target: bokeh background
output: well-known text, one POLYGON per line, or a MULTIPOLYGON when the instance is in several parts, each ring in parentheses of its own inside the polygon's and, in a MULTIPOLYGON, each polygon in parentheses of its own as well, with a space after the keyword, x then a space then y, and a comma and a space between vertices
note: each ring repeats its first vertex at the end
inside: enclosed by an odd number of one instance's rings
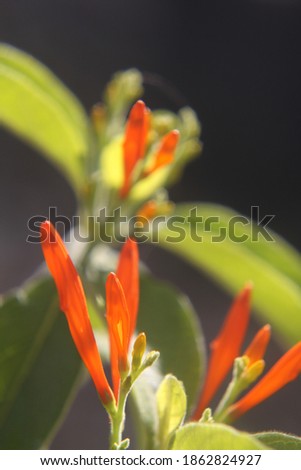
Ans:
MULTIPOLYGON (((248 216, 252 205, 259 205, 261 214, 275 214, 271 227, 300 249, 300 165, 301 143, 300 127, 301 105, 301 2, 297 0, 201 0, 195 1, 161 0, 0 0, 0 40, 25 50, 44 63, 77 95, 87 110, 98 100, 105 85, 115 71, 137 66, 145 75, 147 104, 152 108, 167 107, 176 110, 179 106, 190 105, 196 110, 202 123, 204 149, 201 157, 188 166, 181 181, 171 191, 171 198, 176 201, 211 201, 229 206, 248 216)), ((76 212, 76 201, 66 182, 51 165, 32 149, 0 129, 0 293, 15 287, 32 274, 42 260, 39 246, 26 244, 26 222, 33 214, 47 215, 49 206, 57 206, 59 213, 70 216, 76 212)), ((141 247, 141 257, 156 275, 175 284, 189 295, 199 315, 208 340, 214 337, 231 299, 214 282, 180 260, 154 247, 141 247)), ((81 391, 53 444, 54 449, 95 449, 100 447, 100 437, 103 433, 96 393, 88 383, 81 391)), ((241 428, 256 431, 263 429, 280 429, 301 434, 301 407, 298 403, 301 384, 300 379, 252 412, 238 424, 241 428)), ((268 360, 281 355, 275 343, 270 349, 268 360)))

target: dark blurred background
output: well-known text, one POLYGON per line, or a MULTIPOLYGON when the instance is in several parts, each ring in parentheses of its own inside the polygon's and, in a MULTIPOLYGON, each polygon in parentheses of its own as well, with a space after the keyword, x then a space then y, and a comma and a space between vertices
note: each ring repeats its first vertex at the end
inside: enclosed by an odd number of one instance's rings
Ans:
MULTIPOLYGON (((211 201, 229 206, 248 216, 252 205, 259 205, 262 214, 276 214, 271 227, 300 249, 299 195, 301 136, 299 131, 301 110, 301 51, 301 2, 297 0, 202 0, 196 1, 160 0, 0 0, 0 39, 28 52, 45 64, 77 95, 87 110, 98 100, 105 85, 115 71, 135 67, 145 73, 147 103, 151 108, 190 105, 196 110, 202 123, 204 148, 202 156, 187 167, 182 180, 171 191, 171 198, 176 201, 211 201), (151 84, 154 75, 158 77, 158 85, 151 84)), ((76 210, 76 202, 68 185, 53 167, 30 148, 0 128, 0 221, 0 291, 4 292, 18 285, 32 273, 42 260, 38 246, 26 244, 26 222, 33 214, 48 214, 48 206, 57 206, 59 213, 71 216, 76 210)), ((156 275, 174 283, 188 294, 200 316, 207 338, 213 338, 231 300, 217 285, 183 262, 153 247, 141 247, 142 257, 156 275)), ((83 388, 53 445, 57 449, 94 449, 99 447, 99 436, 103 433, 96 409, 98 405, 95 391, 89 385, 83 388)), ((297 404, 301 383, 300 379, 260 406, 240 422, 240 427, 254 431, 276 428, 301 434, 301 406, 297 404)), ((274 344, 268 357, 280 356, 280 350, 274 344)))

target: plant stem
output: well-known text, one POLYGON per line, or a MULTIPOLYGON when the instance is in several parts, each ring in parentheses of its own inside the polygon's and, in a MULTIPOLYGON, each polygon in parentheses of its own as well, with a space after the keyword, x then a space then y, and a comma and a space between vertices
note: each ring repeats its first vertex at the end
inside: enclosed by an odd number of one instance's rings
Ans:
POLYGON ((112 423, 111 427, 110 440, 110 448, 113 449, 119 446, 122 440, 122 434, 124 429, 125 417, 125 410, 126 400, 128 395, 128 391, 125 387, 121 386, 119 399, 118 402, 118 406, 115 414, 111 416, 112 423))
POLYGON ((213 417, 215 421, 224 422, 226 418, 227 414, 228 408, 236 399, 249 384, 249 383, 246 379, 245 371, 247 370, 246 358, 240 357, 235 359, 233 369, 233 374, 232 379, 219 403, 213 417))
POLYGON ((227 388, 225 393, 222 398, 214 414, 214 420, 218 422, 224 422, 226 414, 227 414, 227 408, 234 402, 237 397, 241 392, 243 388, 242 385, 239 380, 232 380, 227 388))

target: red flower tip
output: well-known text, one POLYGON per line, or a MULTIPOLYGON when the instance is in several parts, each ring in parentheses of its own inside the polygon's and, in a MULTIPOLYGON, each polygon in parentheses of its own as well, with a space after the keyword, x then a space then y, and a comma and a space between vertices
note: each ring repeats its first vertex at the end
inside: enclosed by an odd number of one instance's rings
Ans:
POLYGON ((233 365, 234 359, 239 356, 239 352, 244 339, 250 316, 250 303, 252 288, 252 283, 247 283, 244 288, 234 301, 227 315, 219 334, 211 343, 211 353, 205 383, 195 412, 193 416, 194 421, 200 419, 204 410, 215 394, 220 385, 230 370, 233 365))
POLYGON ((107 381, 92 329, 88 313, 85 296, 81 281, 77 272, 67 251, 59 234, 48 220, 41 224, 40 231, 42 248, 46 263, 55 282, 59 296, 61 310, 65 313, 72 338, 79 353, 91 376, 100 397, 104 404, 108 403, 113 400, 113 396, 112 391, 107 381))

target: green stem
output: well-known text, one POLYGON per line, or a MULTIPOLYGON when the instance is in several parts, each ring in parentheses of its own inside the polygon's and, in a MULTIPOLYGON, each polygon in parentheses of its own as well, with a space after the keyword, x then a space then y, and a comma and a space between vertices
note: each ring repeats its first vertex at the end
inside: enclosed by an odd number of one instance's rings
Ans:
POLYGON ((226 416, 228 407, 232 404, 233 404, 236 399, 242 391, 244 388, 240 380, 232 380, 226 390, 226 391, 218 405, 216 410, 214 413, 214 420, 218 422, 224 422, 225 416, 226 416))
POLYGON ((119 446, 122 441, 122 434, 124 429, 125 419, 125 408, 126 402, 130 389, 129 384, 127 379, 121 385, 118 404, 115 414, 111 414, 111 421, 110 444, 110 449, 114 449, 119 446))
POLYGON ((122 434, 124 426, 125 416, 125 403, 126 401, 125 396, 123 400, 119 400, 118 408, 115 416, 112 417, 112 424, 110 436, 110 448, 113 449, 116 444, 119 445, 122 440, 122 434))
POLYGON ((232 379, 219 403, 213 416, 215 421, 224 422, 227 415, 228 407, 234 403, 237 398, 245 389, 249 384, 249 383, 246 379, 245 373, 247 366, 246 358, 240 357, 235 359, 233 369, 233 374, 232 379))

